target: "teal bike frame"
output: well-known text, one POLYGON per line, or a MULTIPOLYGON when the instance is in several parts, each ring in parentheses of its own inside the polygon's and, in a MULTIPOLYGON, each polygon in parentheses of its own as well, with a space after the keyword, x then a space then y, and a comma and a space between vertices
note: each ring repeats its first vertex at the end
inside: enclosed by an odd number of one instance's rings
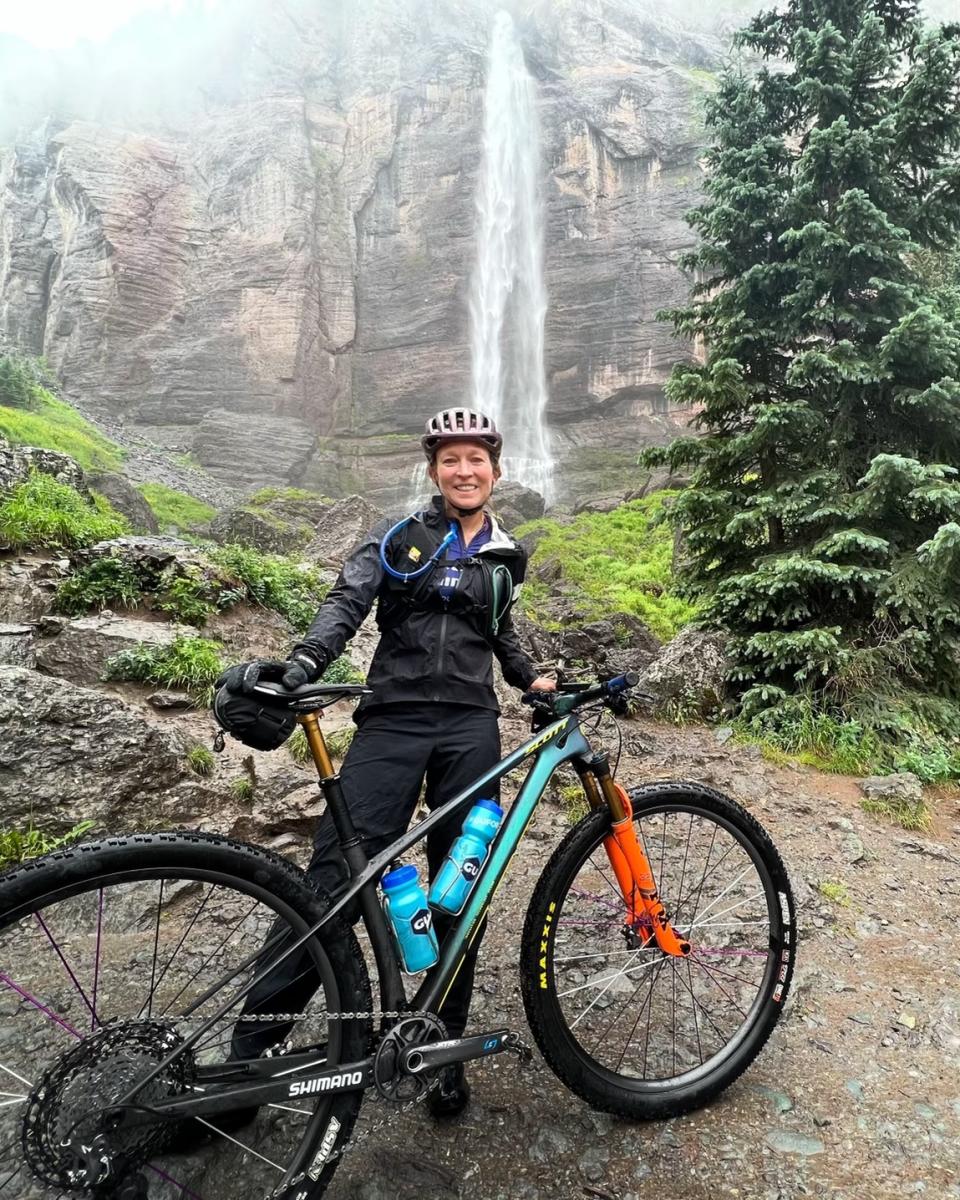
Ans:
MULTIPOLYGON (((590 772, 608 773, 605 755, 595 755, 580 729, 580 715, 570 712, 551 721, 463 791, 438 808, 374 858, 367 859, 351 821, 338 775, 322 771, 329 760, 314 710, 301 717, 321 775, 320 786, 326 798, 352 880, 334 894, 326 914, 294 942, 280 946, 269 941, 207 989, 183 1014, 188 1017, 253 965, 255 976, 236 992, 118 1102, 117 1110, 136 1105, 136 1098, 176 1057, 189 1049, 224 1018, 285 959, 296 952, 351 906, 359 906, 375 957, 380 988, 380 1006, 383 1011, 437 1012, 449 990, 555 769, 571 759, 582 776, 590 772), (384 870, 444 820, 467 807, 494 784, 533 755, 533 763, 496 836, 465 907, 442 942, 440 960, 408 1002, 393 941, 377 893, 377 884, 384 870)), ((206 1078, 206 1094, 154 1102, 151 1112, 173 1117, 207 1115, 254 1103, 271 1103, 288 1097, 291 1081, 304 1079, 330 1093, 363 1089, 373 1082, 372 1058, 323 1071, 326 1051, 305 1052, 232 1062, 228 1073, 215 1072, 206 1078), (254 1081, 237 1084, 237 1067, 248 1067, 254 1081)), ((136 1123, 136 1118, 125 1116, 124 1123, 136 1123)))

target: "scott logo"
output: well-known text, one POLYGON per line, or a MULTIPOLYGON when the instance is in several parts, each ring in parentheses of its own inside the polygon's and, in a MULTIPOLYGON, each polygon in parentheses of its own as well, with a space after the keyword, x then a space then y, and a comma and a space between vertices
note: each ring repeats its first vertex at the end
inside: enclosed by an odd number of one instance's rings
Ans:
POLYGON ((424 934, 428 933, 432 926, 432 918, 428 909, 421 909, 411 919, 411 926, 414 932, 418 934, 424 934))

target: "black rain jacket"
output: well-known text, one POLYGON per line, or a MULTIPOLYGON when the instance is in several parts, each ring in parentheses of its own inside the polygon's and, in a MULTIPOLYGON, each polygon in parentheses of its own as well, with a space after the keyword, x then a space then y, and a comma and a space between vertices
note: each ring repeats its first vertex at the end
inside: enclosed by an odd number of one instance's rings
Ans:
MULTIPOLYGON (((366 682, 373 692, 357 710, 408 701, 468 704, 499 711, 493 686, 491 653, 496 654, 508 684, 525 690, 538 674, 531 659, 519 646, 509 611, 525 575, 527 553, 491 518, 491 538, 473 555, 457 560, 461 581, 447 601, 438 591, 443 559, 417 579, 404 583, 386 573, 380 559, 380 541, 395 522, 387 519, 369 532, 353 549, 302 641, 294 648, 308 651, 324 670, 340 653, 376 603, 380 638, 366 682), (502 615, 495 632, 490 621, 496 587, 502 615)), ((420 512, 390 540, 387 550, 389 565, 404 573, 423 565, 436 550, 450 527, 439 495, 429 508, 420 512)))

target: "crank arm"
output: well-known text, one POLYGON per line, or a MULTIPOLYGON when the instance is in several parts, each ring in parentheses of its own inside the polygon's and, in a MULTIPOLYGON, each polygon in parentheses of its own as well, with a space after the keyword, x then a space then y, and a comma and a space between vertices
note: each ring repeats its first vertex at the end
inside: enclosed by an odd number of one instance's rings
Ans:
POLYGON ((415 1075, 430 1070, 436 1070, 453 1063, 459 1063, 507 1051, 517 1051, 519 1037, 506 1028, 459 1039, 454 1039, 406 1048, 399 1056, 399 1067, 402 1072, 415 1075))

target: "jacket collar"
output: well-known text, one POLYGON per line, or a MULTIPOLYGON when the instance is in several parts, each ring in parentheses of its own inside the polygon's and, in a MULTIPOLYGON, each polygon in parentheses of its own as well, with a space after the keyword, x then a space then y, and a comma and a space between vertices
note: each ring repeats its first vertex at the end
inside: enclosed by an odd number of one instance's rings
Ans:
MULTIPOLYGON (((485 513, 490 525, 490 535, 488 540, 477 552, 492 551, 510 553, 520 553, 519 545, 500 525, 489 508, 485 508, 485 513)), ((442 495, 438 494, 432 497, 430 507, 419 514, 425 525, 434 528, 439 528, 447 523, 442 495)))

